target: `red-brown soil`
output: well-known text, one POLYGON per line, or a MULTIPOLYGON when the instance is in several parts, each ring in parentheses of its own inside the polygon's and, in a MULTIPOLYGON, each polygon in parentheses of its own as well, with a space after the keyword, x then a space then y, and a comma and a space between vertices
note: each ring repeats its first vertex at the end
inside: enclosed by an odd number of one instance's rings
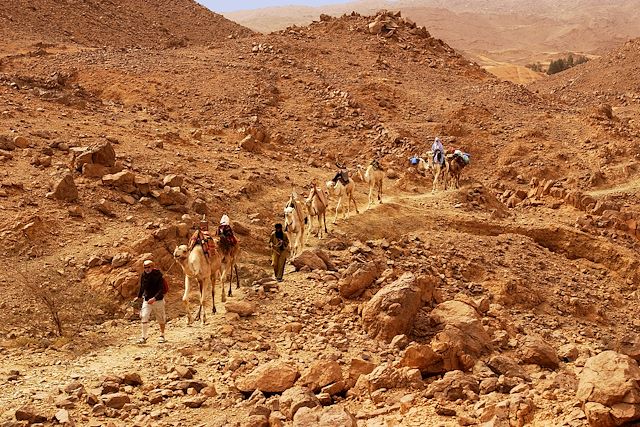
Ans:
MULTIPOLYGON (((638 276, 638 122, 608 117, 586 90, 567 98, 542 83, 531 90, 495 78, 442 41, 398 17, 388 16, 398 27, 384 36, 366 32, 374 18, 355 14, 261 36, 233 25, 196 37, 184 17, 167 31, 194 42, 168 49, 166 32, 150 32, 113 5, 84 2, 88 13, 129 24, 134 35, 124 40, 100 26, 74 31, 73 40, 62 32, 10 32, 0 50, 0 270, 0 355, 5 362, 0 372, 0 420, 9 423, 23 404, 48 417, 63 405, 78 425, 250 425, 250 412, 273 404, 279 395, 249 396, 238 391, 235 380, 268 360, 284 359, 304 369, 318 359, 335 359, 346 374, 354 357, 375 363, 398 362, 403 351, 366 335, 361 323, 362 307, 382 288, 406 272, 429 274, 435 280, 442 299, 486 298, 492 308, 479 316, 495 347, 478 359, 484 363, 495 355, 514 356, 527 336, 540 334, 563 359, 554 370, 522 362, 530 380, 519 388, 529 402, 518 423, 587 425, 574 389, 586 357, 617 347, 624 334, 637 334, 638 276), (332 178, 336 159, 353 168, 375 157, 396 174, 385 182, 384 203, 365 211, 365 185, 356 183, 361 212, 331 226, 326 239, 309 238, 309 246, 323 249, 337 266, 335 273, 290 270, 276 291, 263 293, 254 281, 271 274, 266 240, 293 187, 300 192, 315 178, 322 182, 332 178), (181 299, 183 276, 171 258, 173 248, 187 239, 178 235, 178 224, 193 225, 204 208, 214 225, 224 212, 232 217, 243 246, 240 269, 243 286, 229 299, 257 302, 256 316, 239 318, 226 311, 216 293, 217 314, 204 326, 187 326, 181 299), (135 346, 140 326, 128 304, 142 260, 150 252, 170 278, 168 343, 135 346), (449 150, 460 148, 471 154, 472 164, 463 172, 462 188, 430 193, 431 182, 409 166, 408 157, 426 152, 437 135, 449 150), (108 142, 115 148, 117 165, 145 181, 152 191, 111 186, 74 168, 73 149, 108 142), (143 388, 122 388, 134 405, 104 413, 63 389, 76 379, 92 394, 108 375, 141 374, 143 388), (357 299, 340 297, 337 280, 354 260, 375 262, 388 272, 357 299), (218 390, 195 410, 184 405, 198 392, 168 392, 185 365, 196 369, 196 377, 218 390), (47 196, 53 184, 70 172, 80 195, 76 201, 65 202, 47 196), (162 179, 173 174, 184 177, 177 203, 161 205, 162 179), (52 297, 63 326, 63 337, 57 337, 43 295, 52 297), (113 259, 126 251, 132 259, 117 268, 113 259), (263 142, 239 146, 248 133, 263 142), (159 402, 148 400, 154 389, 165 390, 159 402), (579 352, 577 357, 564 357, 567 346, 579 352), (70 397, 70 405, 55 400, 70 397), (298 333, 290 324, 303 324, 298 333)), ((341 393, 329 401, 357 416, 358 425, 451 425, 480 422, 491 399, 510 399, 508 391, 443 402, 428 396, 427 389, 441 375, 423 375, 412 386, 393 387, 373 394, 341 393), (455 408, 456 416, 445 416, 442 407, 455 408)), ((431 306, 423 307, 407 335, 409 340, 427 344, 432 339, 431 306)), ((56 3, 60 28, 81 22, 65 4, 56 3)), ((192 3, 172 3, 175 10, 196 10, 192 3)), ((215 26, 217 15, 203 12, 203 18, 215 26)), ((606 63, 583 65, 607 71, 606 63)))

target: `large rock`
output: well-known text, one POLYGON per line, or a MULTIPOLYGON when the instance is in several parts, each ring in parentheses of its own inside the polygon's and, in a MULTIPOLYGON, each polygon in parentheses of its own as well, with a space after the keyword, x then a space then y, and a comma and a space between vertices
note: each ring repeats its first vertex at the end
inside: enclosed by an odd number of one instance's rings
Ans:
POLYGON ((346 298, 359 296, 362 292, 372 285, 379 275, 379 270, 377 265, 374 261, 366 263, 358 262, 352 262, 343 274, 338 284, 340 295, 346 298))
POLYGON ((104 175, 102 178, 102 182, 106 185, 112 186, 118 188, 118 189, 127 193, 134 193, 137 189, 135 185, 135 176, 132 172, 128 171, 122 171, 117 173, 104 175))
POLYGON ((557 369, 559 366, 559 359, 557 354, 553 347, 541 338, 540 336, 530 335, 525 337, 524 341, 518 351, 521 363, 534 364, 551 369, 557 369))
POLYGON ((252 392, 259 389, 261 392, 278 393, 282 392, 292 387, 299 375, 298 368, 288 362, 280 360, 274 360, 261 365, 245 377, 237 379, 235 383, 237 388, 243 392, 252 392))
POLYGON ((292 420, 299 409, 303 407, 312 408, 320 406, 320 402, 310 390, 303 387, 298 386, 287 389, 283 392, 279 400, 279 407, 281 412, 290 420, 292 420))
POLYGON ((445 370, 469 370, 475 363, 479 355, 491 349, 491 338, 482 326, 481 317, 474 307, 464 302, 456 300, 452 300, 441 303, 433 309, 430 315, 433 323, 444 328, 434 338, 431 343, 432 349, 443 358, 445 370))
POLYGON ((336 361, 330 360, 317 360, 311 364, 311 365, 298 380, 299 385, 308 387, 313 391, 319 391, 322 387, 343 380, 341 366, 336 361))
POLYGON ((72 174, 68 173, 55 184, 52 191, 51 195, 56 199, 70 202, 78 199, 78 191, 73 178, 72 174))
POLYGON ((304 267, 304 266, 308 266, 311 270, 326 270, 328 269, 326 264, 317 254, 310 250, 304 250, 301 254, 294 258, 291 262, 297 271, 304 267))
POLYGON ((426 393, 426 397, 434 397, 454 401, 459 399, 475 401, 480 390, 478 381, 474 376, 464 374, 462 371, 456 370, 445 374, 442 379, 435 381, 428 386, 426 393))
POLYGON ((324 408, 318 407, 310 408, 304 407, 299 410, 293 420, 293 427, 356 427, 357 423, 355 418, 346 408, 335 405, 324 408))
POLYGON ((362 313, 363 326, 369 336, 390 342, 396 335, 409 334, 418 311, 428 302, 433 301, 436 281, 434 277, 422 276, 417 277, 411 273, 404 273, 401 277, 379 290, 365 306, 362 313))
POLYGON ((640 334, 636 333, 630 333, 622 336, 618 339, 617 348, 619 352, 628 356, 637 361, 640 361, 640 334))
POLYGON ((640 419, 640 369, 637 362, 628 356, 611 351, 605 351, 587 360, 580 376, 576 397, 582 402, 584 411, 590 424, 604 427, 617 426, 640 419))
POLYGON ((116 154, 114 149, 110 142, 106 142, 95 145, 90 148, 91 153, 91 157, 92 163, 105 166, 110 167, 114 166, 116 161, 116 154))
POLYGON ((102 399, 105 405, 105 406, 116 409, 123 409, 124 405, 130 403, 130 397, 125 393, 112 393, 108 394, 102 395, 102 399))
POLYGON ((430 345, 418 344, 411 344, 404 352, 400 362, 400 366, 418 369, 420 370, 422 374, 431 375, 444 372, 444 366, 442 357, 433 351, 430 345))
POLYGON ((244 317, 253 315, 257 310, 256 304, 252 302, 241 300, 236 300, 232 301, 227 301, 225 304, 225 308, 226 312, 232 313, 236 313, 241 316, 244 317))

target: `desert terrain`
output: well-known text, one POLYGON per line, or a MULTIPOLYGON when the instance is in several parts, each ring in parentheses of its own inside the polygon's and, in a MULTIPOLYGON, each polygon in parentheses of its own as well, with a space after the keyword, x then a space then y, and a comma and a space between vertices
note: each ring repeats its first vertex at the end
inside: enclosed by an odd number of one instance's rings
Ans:
MULTIPOLYGON (((0 5, 0 270, 0 385, 0 425, 159 426, 577 426, 632 425, 640 419, 640 330, 638 277, 640 158, 638 40, 630 41, 581 66, 526 87, 501 80, 399 11, 317 18, 316 23, 260 34, 187 1, 119 2, 37 0, 0 5), (224 213, 229 215, 242 250, 238 265, 240 285, 223 303, 219 283, 215 290, 216 314, 208 313, 206 324, 188 324, 182 298, 184 275, 172 256, 205 214, 213 230, 224 213), (334 218, 337 199, 329 198, 327 236, 309 235, 304 252, 289 261, 283 282, 273 281, 268 238, 292 192, 307 195, 313 179, 323 184, 336 174, 335 162, 345 163, 354 179, 359 212, 334 218), (153 258, 169 278, 167 343, 157 343, 158 327, 152 322, 149 342, 139 346, 140 320, 130 301, 136 295, 143 259, 153 258), (409 163, 409 157, 425 155, 437 135, 450 153, 457 148, 471 155, 459 185, 432 190, 432 176, 409 163), (385 172, 382 203, 367 204, 368 185, 357 178, 357 165, 365 166, 377 158, 385 172)), ((190 294, 192 311, 199 297, 190 294)))
POLYGON ((402 10, 404 16, 422 26, 426 26, 434 37, 439 38, 501 79, 526 84, 544 77, 526 68, 526 65, 539 62, 545 66, 551 61, 566 56, 570 53, 597 57, 632 38, 640 37, 640 2, 633 0, 598 1, 586 0, 568 2, 545 1, 533 2, 521 0, 472 2, 468 1, 408 0, 391 1, 362 0, 341 4, 329 5, 321 7, 276 7, 225 13, 226 17, 256 31, 264 33, 280 30, 291 25, 308 25, 322 13, 338 17, 355 11, 362 14, 371 15, 382 9, 402 10))

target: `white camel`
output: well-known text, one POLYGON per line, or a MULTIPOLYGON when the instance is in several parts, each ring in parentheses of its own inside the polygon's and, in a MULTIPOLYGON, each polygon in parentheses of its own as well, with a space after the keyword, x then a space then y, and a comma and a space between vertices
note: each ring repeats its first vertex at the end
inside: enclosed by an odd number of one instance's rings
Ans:
POLYGON ((341 206, 343 197, 347 197, 347 211, 343 211, 343 220, 350 211, 351 202, 353 202, 356 213, 359 214, 357 203, 354 197, 355 187, 355 182, 350 177, 346 185, 339 180, 335 181, 327 181, 326 186, 328 191, 331 196, 336 196, 338 199, 336 206, 335 216, 333 222, 335 224, 337 220, 338 213, 341 206))
POLYGON ((447 188, 447 176, 449 172, 449 164, 445 156, 445 163, 443 164, 435 163, 433 160, 433 152, 429 151, 427 154, 427 161, 423 158, 419 157, 418 169, 432 174, 433 178, 432 193, 436 191, 437 185, 440 180, 443 182, 443 189, 446 190, 447 188))
POLYGON ((313 227, 313 219, 316 218, 318 226, 316 234, 317 238, 322 238, 322 231, 324 227, 325 234, 328 233, 326 223, 327 201, 328 197, 324 190, 318 187, 314 184, 312 184, 312 188, 307 199, 305 200, 310 219, 309 224, 309 233, 313 227))
POLYGON ((291 253, 291 257, 294 257, 303 251, 305 242, 305 235, 307 218, 304 200, 300 199, 294 191, 292 193, 284 209, 284 230, 287 234, 292 248, 291 253))
MULTIPOLYGON (((184 294, 182 299, 186 308, 189 325, 193 320, 188 299, 189 293, 193 284, 198 284, 200 303, 197 318, 201 316, 201 321, 203 325, 206 321, 206 305, 209 289, 211 289, 212 303, 212 313, 216 312, 214 297, 216 277, 219 273, 221 268, 221 255, 213 245, 210 246, 210 253, 208 258, 205 254, 202 245, 198 242, 190 252, 187 245, 181 245, 176 247, 173 254, 175 260, 180 264, 185 275, 185 287, 184 294)), ((224 297, 224 288, 222 293, 224 297)))
POLYGON ((382 190, 385 173, 376 161, 374 161, 367 167, 366 172, 361 165, 356 166, 358 173, 361 179, 368 184, 369 188, 368 204, 368 208, 370 208, 373 202, 374 189, 377 191, 377 198, 379 203, 382 203, 382 190))

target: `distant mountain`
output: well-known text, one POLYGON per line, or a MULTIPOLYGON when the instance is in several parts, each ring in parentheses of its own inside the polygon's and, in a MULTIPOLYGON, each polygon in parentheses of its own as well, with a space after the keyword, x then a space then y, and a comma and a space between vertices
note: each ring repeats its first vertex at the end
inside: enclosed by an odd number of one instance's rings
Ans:
POLYGON ((321 13, 337 16, 354 11, 364 14, 370 14, 381 8, 402 11, 403 15, 426 27, 433 35, 446 41, 455 48, 464 52, 473 59, 482 63, 485 56, 494 61, 504 61, 523 65, 530 62, 548 59, 557 53, 570 52, 599 54, 616 46, 631 38, 640 36, 640 0, 578 0, 570 3, 551 0, 532 1, 526 0, 490 0, 486 1, 470 0, 404 0, 394 1, 365 0, 345 4, 331 5, 321 8, 299 7, 282 7, 230 13, 226 17, 259 32, 271 32, 293 24, 304 25, 318 19, 321 13))
POLYGON ((60 42, 67 42, 90 46, 135 46, 158 47, 191 44, 203 44, 233 36, 240 37, 252 34, 251 30, 214 13, 192 0, 2 0, 0 4, 0 47, 14 41, 55 43, 60 42))

